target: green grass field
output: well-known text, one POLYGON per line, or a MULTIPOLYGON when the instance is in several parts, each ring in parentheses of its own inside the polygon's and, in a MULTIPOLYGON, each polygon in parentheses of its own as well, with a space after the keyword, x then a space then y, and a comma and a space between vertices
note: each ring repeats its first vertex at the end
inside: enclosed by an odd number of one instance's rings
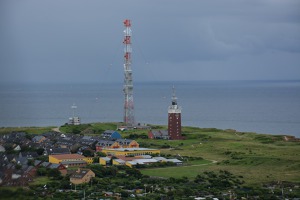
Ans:
POLYGON ((13 132, 13 131, 18 132, 25 132, 31 134, 40 134, 50 131, 54 128, 56 127, 1 127, 0 130, 0 135, 3 134, 7 134, 13 132))
POLYGON ((51 180, 46 176, 40 176, 42 177, 38 177, 34 179, 34 182, 32 182, 28 185, 45 185, 49 182, 51 182, 51 180))

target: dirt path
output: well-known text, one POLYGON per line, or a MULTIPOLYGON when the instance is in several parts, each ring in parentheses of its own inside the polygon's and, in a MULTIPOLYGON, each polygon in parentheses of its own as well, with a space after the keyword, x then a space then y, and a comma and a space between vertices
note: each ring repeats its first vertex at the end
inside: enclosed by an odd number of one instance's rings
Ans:
POLYGON ((52 129, 53 131, 61 133, 61 130, 60 132, 59 127, 54 128, 52 129))

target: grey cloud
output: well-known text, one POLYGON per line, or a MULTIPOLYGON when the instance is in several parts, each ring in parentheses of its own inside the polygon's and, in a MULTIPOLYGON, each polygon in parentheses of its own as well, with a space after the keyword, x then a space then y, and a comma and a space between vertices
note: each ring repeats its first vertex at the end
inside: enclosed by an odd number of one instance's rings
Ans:
POLYGON ((178 80, 227 79, 300 79, 300 27, 300 2, 295 0, 259 0, 248 1, 234 0, 224 1, 210 0, 198 1, 194 0, 184 1, 177 0, 155 1, 140 1, 136 0, 122 1, 80 1, 76 0, 54 1, 40 1, 36 0, 18 1, 2 0, 0 7, 0 24, 1 28, 0 37, 0 64, 1 70, 0 81, 8 81, 16 78, 34 81, 121 81, 123 76, 122 72, 123 52, 122 40, 123 34, 123 26, 122 21, 126 18, 131 18, 133 27, 133 67, 135 80, 163 80, 174 79, 178 80), (290 64, 287 68, 285 63, 290 64))

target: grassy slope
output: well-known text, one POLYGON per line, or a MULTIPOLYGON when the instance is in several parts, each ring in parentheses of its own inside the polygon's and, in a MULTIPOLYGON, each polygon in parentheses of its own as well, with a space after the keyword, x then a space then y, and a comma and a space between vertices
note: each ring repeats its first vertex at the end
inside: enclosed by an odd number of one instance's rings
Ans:
POLYGON ((6 134, 10 133, 14 131, 19 132, 26 132, 30 134, 40 134, 50 131, 54 128, 56 127, 1 127, 0 130, 0 135, 2 134, 6 134))
POLYGON ((264 135, 260 135, 252 133, 243 133, 227 132, 219 130, 200 129, 196 128, 184 127, 183 131, 186 135, 187 140, 181 141, 158 141, 148 140, 147 143, 165 143, 175 147, 180 148, 180 151, 173 148, 161 150, 165 154, 178 154, 188 156, 199 156, 205 159, 219 161, 215 164, 196 166, 192 166, 173 169, 170 173, 168 169, 154 170, 156 169, 143 171, 144 174, 169 177, 170 176, 178 177, 182 176, 193 177, 199 173, 209 170, 227 170, 237 175, 243 176, 247 184, 253 184, 272 181, 300 181, 300 142, 287 142, 283 141, 281 136, 264 135), (182 142, 184 144, 179 146, 182 142))

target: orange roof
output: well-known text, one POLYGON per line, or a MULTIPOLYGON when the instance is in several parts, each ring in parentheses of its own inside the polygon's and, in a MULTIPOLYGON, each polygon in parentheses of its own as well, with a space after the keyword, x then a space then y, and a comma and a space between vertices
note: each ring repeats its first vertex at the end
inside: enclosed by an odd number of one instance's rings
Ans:
POLYGON ((57 155, 48 155, 59 160, 68 159, 81 159, 85 158, 85 157, 79 154, 61 154, 57 155))

